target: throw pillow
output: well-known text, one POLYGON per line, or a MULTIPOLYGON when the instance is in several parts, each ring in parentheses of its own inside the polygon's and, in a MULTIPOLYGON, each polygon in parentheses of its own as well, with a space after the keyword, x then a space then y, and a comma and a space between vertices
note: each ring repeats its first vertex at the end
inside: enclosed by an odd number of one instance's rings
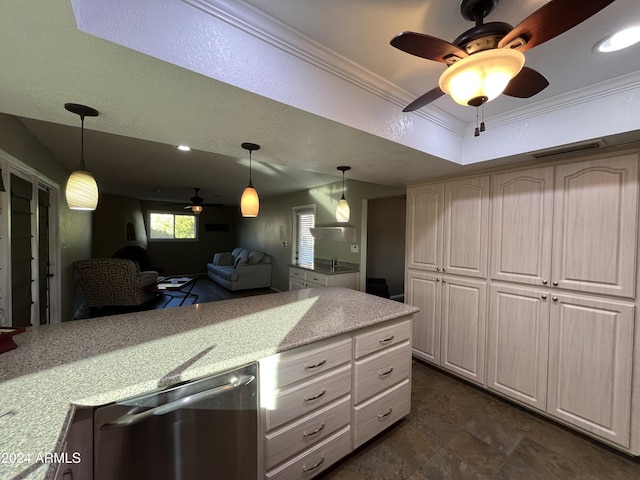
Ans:
POLYGON ((220 266, 229 266, 233 265, 233 258, 230 252, 224 252, 222 253, 216 253, 214 256, 213 263, 220 266))
POLYGON ((261 263, 265 255, 264 253, 254 251, 249 254, 248 259, 248 264, 256 264, 261 263))
POLYGON ((241 256, 237 257, 233 265, 234 267, 235 268, 239 266, 240 265, 247 264, 248 260, 248 255, 246 256, 241 256))

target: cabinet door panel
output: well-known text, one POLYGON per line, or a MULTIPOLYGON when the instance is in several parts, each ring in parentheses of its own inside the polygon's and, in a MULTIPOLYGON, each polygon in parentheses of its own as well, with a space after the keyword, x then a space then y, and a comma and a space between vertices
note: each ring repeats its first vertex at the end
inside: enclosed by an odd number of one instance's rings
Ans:
POLYGON ((563 420, 625 447, 629 447, 634 315, 634 306, 627 304, 557 295, 551 306, 550 322, 548 412, 563 420))
POLYGON ((441 365, 449 370, 477 383, 484 384, 485 373, 486 307, 486 283, 482 281, 455 279, 448 276, 443 286, 442 331, 441 354, 441 365))
POLYGON ((546 408, 549 311, 550 297, 546 291, 494 285, 491 287, 488 338, 487 367, 488 374, 487 386, 521 402, 542 410, 546 408))
POLYGON ((485 176, 464 180, 445 183, 445 211, 443 265, 448 273, 477 277, 487 277, 489 201, 489 177, 485 176))
POLYGON ((442 265, 442 223, 444 192, 444 184, 431 184, 427 185, 409 186, 407 192, 407 226, 408 232, 407 237, 406 260, 407 268, 414 268, 434 271, 442 265))
POLYGON ((556 167, 556 183, 552 261, 552 279, 559 287, 573 290, 634 298, 635 294, 635 285, 638 202, 638 155, 628 155, 609 159, 569 164, 556 167))
POLYGON ((491 260, 491 279, 539 285, 543 285, 543 281, 549 282, 551 266, 551 234, 553 215, 553 167, 548 167, 493 175, 491 180, 492 225, 491 260))
POLYGON ((440 276, 415 272, 409 272, 407 278, 407 303, 418 307, 421 310, 413 315, 413 330, 412 339, 413 353, 420 358, 440 365, 440 327, 441 295, 439 294, 440 276))

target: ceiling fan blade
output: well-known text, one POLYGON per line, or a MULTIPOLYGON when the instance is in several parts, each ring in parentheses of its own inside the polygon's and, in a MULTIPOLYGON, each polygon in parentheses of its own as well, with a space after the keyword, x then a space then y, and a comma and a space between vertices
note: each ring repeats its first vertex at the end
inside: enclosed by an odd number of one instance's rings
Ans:
POLYGON ((526 43, 516 49, 523 52, 547 41, 578 25, 603 9, 615 0, 551 0, 533 13, 519 24, 510 32, 501 39, 498 46, 502 48, 508 45, 519 37, 523 38, 526 43))
POLYGON ((435 87, 415 100, 413 102, 403 109, 403 112, 411 112, 419 109, 434 101, 444 95, 444 93, 439 87, 435 87))
POLYGON ((467 53, 456 46, 444 40, 424 34, 412 32, 402 32, 393 38, 389 44, 407 53, 423 58, 444 63, 451 63, 446 61, 446 58, 455 56, 461 59, 467 56, 467 53))
POLYGON ((535 70, 532 69, 525 66, 509 83, 503 93, 504 94, 512 97, 523 98, 529 98, 537 94, 549 85, 548 80, 541 74, 535 70))

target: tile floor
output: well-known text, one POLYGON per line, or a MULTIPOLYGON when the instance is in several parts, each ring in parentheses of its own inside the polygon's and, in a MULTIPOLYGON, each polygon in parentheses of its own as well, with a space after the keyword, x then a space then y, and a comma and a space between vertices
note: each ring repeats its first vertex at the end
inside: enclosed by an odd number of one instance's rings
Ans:
POLYGON ((407 418, 319 476, 326 480, 443 480, 447 479, 462 480, 624 480, 629 479, 640 480, 640 461, 604 446, 581 435, 469 385, 418 361, 413 362, 412 412, 407 418))

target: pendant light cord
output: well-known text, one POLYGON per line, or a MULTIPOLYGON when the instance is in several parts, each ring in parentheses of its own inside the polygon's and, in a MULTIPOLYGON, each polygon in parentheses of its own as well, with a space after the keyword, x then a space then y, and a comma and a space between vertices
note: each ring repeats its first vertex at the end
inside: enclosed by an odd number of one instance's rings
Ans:
POLYGON ((84 158, 84 115, 80 114, 81 122, 81 169, 86 170, 88 170, 87 169, 84 158))
POLYGON ((249 150, 250 154, 250 170, 249 187, 252 188, 253 188, 252 181, 252 152, 253 151, 249 150))
POLYGON ((342 174, 343 177, 342 182, 343 186, 342 191, 342 195, 341 199, 345 199, 345 195, 344 194, 345 190, 344 185, 345 172, 343 169, 342 174))

